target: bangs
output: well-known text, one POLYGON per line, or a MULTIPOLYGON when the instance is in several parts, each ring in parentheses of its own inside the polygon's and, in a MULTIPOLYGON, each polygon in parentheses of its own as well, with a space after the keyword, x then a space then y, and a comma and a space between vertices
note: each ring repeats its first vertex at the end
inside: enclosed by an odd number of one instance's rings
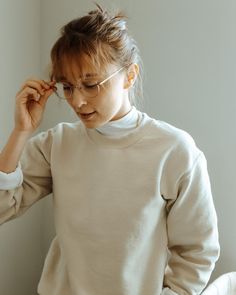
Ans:
POLYGON ((100 42, 96 41, 91 41, 83 37, 83 38, 76 36, 76 38, 72 38, 68 39, 64 36, 56 42, 51 51, 51 62, 50 79, 58 82, 62 80, 71 76, 75 77, 76 73, 85 76, 89 72, 105 73, 106 66, 111 63, 115 61, 111 58, 112 54, 109 54, 109 49, 105 45, 100 42))

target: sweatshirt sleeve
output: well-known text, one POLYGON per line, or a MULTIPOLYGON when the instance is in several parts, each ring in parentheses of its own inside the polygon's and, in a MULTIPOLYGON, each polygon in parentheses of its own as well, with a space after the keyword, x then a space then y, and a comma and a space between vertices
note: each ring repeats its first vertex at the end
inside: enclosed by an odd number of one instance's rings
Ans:
POLYGON ((212 197, 210 182, 208 174, 206 159, 200 150, 198 155, 193 162, 190 169, 180 176, 176 184, 177 197, 172 199, 167 200, 167 223, 168 241, 169 259, 165 274, 162 295, 194 295, 201 294, 209 279, 219 255, 220 248, 218 238, 217 218, 212 197))
POLYGON ((46 196, 52 192, 52 181, 50 163, 50 155, 52 138, 50 132, 43 132, 31 138, 27 143, 22 154, 18 167, 15 172, 9 174, 1 173, 0 182, 2 178, 2 183, 0 183, 0 225, 7 221, 15 218, 21 215, 37 201, 46 196))

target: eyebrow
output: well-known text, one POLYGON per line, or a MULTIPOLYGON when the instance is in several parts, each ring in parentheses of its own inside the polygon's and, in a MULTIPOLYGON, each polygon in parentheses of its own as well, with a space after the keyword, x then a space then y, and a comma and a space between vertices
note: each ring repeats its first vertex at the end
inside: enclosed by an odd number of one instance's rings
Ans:
MULTIPOLYGON (((85 78, 90 78, 96 77, 100 76, 96 73, 87 73, 82 77, 85 78)), ((60 76, 56 78, 58 79, 56 80, 61 81, 68 81, 66 77, 62 76, 60 76)))

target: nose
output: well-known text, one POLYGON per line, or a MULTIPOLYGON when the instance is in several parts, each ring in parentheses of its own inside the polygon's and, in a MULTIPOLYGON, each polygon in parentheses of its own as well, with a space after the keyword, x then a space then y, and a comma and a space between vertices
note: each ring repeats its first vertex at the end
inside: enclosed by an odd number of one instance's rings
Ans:
POLYGON ((80 87, 75 87, 72 95, 71 105, 74 109, 78 109, 82 107, 82 106, 87 104, 87 102, 86 98, 81 92, 80 87))

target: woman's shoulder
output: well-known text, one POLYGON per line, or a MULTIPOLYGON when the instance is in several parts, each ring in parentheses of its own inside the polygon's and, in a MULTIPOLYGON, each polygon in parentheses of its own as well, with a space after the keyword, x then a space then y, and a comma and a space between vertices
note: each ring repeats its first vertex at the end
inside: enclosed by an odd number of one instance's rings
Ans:
POLYGON ((169 157, 166 158, 171 159, 175 158, 179 160, 177 161, 189 162, 189 164, 197 159, 202 152, 195 141, 193 137, 190 133, 185 130, 175 126, 167 122, 150 117, 146 115, 147 116, 147 120, 151 120, 152 122, 149 129, 148 136, 150 142, 156 149, 161 150, 169 157))
POLYGON ((189 133, 185 130, 175 126, 168 122, 151 117, 145 113, 144 114, 146 122, 150 121, 152 122, 150 130, 150 135, 157 139, 157 140, 171 144, 179 144, 183 145, 196 146, 195 141, 190 133, 189 133))
POLYGON ((61 135, 59 134, 78 131, 81 129, 82 125, 81 121, 76 121, 74 122, 61 122, 57 124, 51 128, 50 128, 45 132, 51 132, 56 135, 61 135))
POLYGON ((50 146, 55 142, 55 143, 59 143, 61 141, 66 142, 64 141, 73 140, 74 137, 75 139, 75 135, 83 132, 82 123, 78 121, 72 123, 68 122, 61 122, 52 127, 49 128, 45 130, 39 132, 30 138, 29 142, 38 144, 40 145, 46 143, 50 146))
POLYGON ((61 136, 68 133, 71 133, 80 131, 82 123, 80 122, 82 121, 78 121, 74 122, 62 122, 58 123, 52 127, 49 128, 38 133, 36 136, 61 136))

